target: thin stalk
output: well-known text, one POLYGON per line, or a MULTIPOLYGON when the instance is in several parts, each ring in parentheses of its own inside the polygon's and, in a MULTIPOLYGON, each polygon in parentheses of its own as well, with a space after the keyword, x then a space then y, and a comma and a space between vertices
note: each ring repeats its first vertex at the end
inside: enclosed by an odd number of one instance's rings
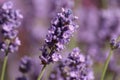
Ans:
POLYGON ((109 63, 112 55, 113 53, 113 49, 110 49, 110 52, 104 65, 104 67, 101 78, 100 80, 104 80, 104 79, 108 66, 109 63))
POLYGON ((4 59, 3 65, 2 69, 1 78, 0 80, 4 80, 5 72, 8 59, 8 55, 6 55, 4 59))
POLYGON ((44 65, 37 79, 37 80, 41 80, 42 77, 45 71, 45 69, 47 66, 48 65, 44 65))

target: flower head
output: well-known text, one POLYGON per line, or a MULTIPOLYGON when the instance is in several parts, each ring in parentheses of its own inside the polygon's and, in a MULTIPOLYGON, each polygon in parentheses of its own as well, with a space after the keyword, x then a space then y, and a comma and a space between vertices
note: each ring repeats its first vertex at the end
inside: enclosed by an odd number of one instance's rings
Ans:
POLYGON ((31 58, 30 58, 26 56, 21 59, 21 64, 20 62, 19 68, 20 72, 25 73, 29 72, 31 69, 32 61, 31 63, 31 58))
POLYGON ((51 48, 54 46, 57 48, 54 50, 61 51, 63 49, 64 49, 65 44, 67 44, 70 40, 70 38, 75 30, 78 28, 78 24, 77 26, 74 22, 75 19, 78 19, 76 17, 72 15, 72 11, 71 10, 62 8, 62 12, 57 14, 58 15, 54 18, 56 19, 53 19, 51 27, 50 27, 48 32, 50 33, 46 36, 46 37, 45 41, 48 47, 51 48))
POLYGON ((79 49, 80 48, 74 48, 72 52, 70 53, 69 54, 67 58, 68 59, 62 60, 60 64, 57 64, 59 65, 55 67, 53 72, 51 74, 49 80, 94 80, 94 77, 93 72, 91 66, 92 66, 92 62, 89 56, 85 56, 82 54, 81 53, 79 49))
POLYGON ((75 31, 78 27, 78 25, 76 25, 75 21, 77 18, 77 17, 72 15, 72 11, 70 9, 66 9, 62 8, 62 11, 56 15, 56 17, 52 20, 51 25, 51 26, 48 30, 48 34, 46 36, 44 48, 41 49, 42 53, 42 56, 40 56, 41 61, 45 64, 47 64, 51 62, 58 61, 62 58, 61 57, 59 54, 55 54, 57 53, 64 49, 66 44, 68 44, 70 40, 70 39, 75 31))
POLYGON ((113 37, 110 41, 110 45, 111 49, 116 49, 120 48, 120 42, 117 41, 117 37, 113 37))
POLYGON ((1 42, 0 49, 1 51, 6 52, 6 51, 10 53, 12 53, 18 50, 18 46, 21 45, 20 41, 17 35, 18 34, 18 30, 17 29, 20 25, 21 24, 21 20, 23 17, 19 10, 17 10, 13 9, 13 3, 9 1, 9 2, 4 3, 2 6, 1 8, 0 6, 0 20, 1 32, 3 36, 3 42, 1 42))

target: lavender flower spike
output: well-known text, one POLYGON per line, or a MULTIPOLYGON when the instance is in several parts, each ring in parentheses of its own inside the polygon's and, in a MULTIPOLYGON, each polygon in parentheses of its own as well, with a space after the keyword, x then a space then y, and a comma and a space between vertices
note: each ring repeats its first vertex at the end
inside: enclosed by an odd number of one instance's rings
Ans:
POLYGON ((62 12, 57 14, 57 16, 52 20, 52 24, 50 28, 49 29, 48 33, 49 33, 46 37, 45 41, 48 47, 51 48, 54 46, 57 47, 55 49, 56 51, 60 51, 60 50, 64 49, 64 45, 68 43, 70 40, 70 38, 75 30, 78 28, 78 24, 77 26, 74 22, 75 19, 76 21, 77 17, 72 15, 72 11, 71 10, 62 8, 62 12))
POLYGON ((19 69, 21 73, 28 73, 31 69, 32 62, 30 57, 29 57, 26 56, 22 58, 19 66, 19 69))
POLYGON ((49 80, 94 80, 94 76, 91 66, 92 68, 92 62, 89 56, 85 56, 80 52, 79 48, 74 48, 72 52, 70 53, 69 54, 67 58, 68 59, 63 59, 59 65, 55 67, 53 72, 51 74, 49 78, 49 80))
POLYGON ((10 53, 12 53, 18 50, 18 46, 21 45, 19 38, 17 36, 18 32, 17 28, 19 27, 21 23, 21 19, 24 17, 21 15, 19 10, 14 10, 13 7, 13 3, 9 1, 9 2, 4 3, 0 9, 0 20, 1 32, 3 36, 3 42, 1 42, 0 49, 1 51, 6 52, 6 51, 10 53))
POLYGON ((19 65, 19 70, 22 74, 22 76, 16 78, 15 80, 28 80, 26 75, 25 74, 29 73, 32 69, 31 70, 32 64, 32 59, 30 57, 26 56, 22 58, 19 65))
POLYGON ((111 49, 116 49, 120 48, 120 42, 117 40, 119 40, 119 36, 117 39, 117 37, 113 37, 110 41, 110 45, 111 49))
POLYGON ((64 49, 66 44, 68 44, 70 40, 70 39, 75 31, 78 27, 78 25, 76 25, 75 21, 77 18, 77 17, 72 15, 72 11, 70 9, 66 9, 62 8, 62 11, 56 15, 56 17, 52 20, 51 25, 51 26, 48 31, 48 34, 46 35, 45 44, 41 50, 42 52, 42 56, 40 56, 41 60, 43 64, 47 64, 51 62, 58 61, 62 58, 61 57, 59 54, 55 54, 57 53, 64 49))

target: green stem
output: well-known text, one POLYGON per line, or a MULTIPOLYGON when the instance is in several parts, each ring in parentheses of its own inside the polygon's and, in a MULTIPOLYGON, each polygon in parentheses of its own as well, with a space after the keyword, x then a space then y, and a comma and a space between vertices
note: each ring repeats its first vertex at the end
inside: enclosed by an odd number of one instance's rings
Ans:
POLYGON ((8 59, 8 55, 6 55, 4 59, 3 65, 2 69, 1 78, 0 80, 4 80, 5 72, 8 59))
POLYGON ((37 80, 41 80, 42 77, 45 71, 45 69, 47 66, 48 65, 44 65, 37 79, 37 80))
POLYGON ((104 67, 101 78, 101 80, 105 80, 104 79, 107 69, 109 63, 112 55, 113 54, 113 50, 111 49, 106 61, 104 67))

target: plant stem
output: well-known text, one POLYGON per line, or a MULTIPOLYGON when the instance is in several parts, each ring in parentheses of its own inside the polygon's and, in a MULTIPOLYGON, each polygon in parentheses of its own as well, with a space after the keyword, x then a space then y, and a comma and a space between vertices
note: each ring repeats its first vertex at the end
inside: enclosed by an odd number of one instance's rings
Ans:
POLYGON ((5 72, 8 59, 8 55, 6 55, 4 59, 3 65, 2 69, 1 78, 0 80, 4 80, 5 72))
POLYGON ((42 77, 45 71, 45 69, 47 66, 48 65, 44 65, 37 79, 37 80, 41 80, 42 77))
POLYGON ((102 73, 101 80, 105 80, 104 79, 107 69, 109 63, 112 55, 113 53, 113 49, 110 49, 110 51, 106 61, 104 65, 104 68, 102 73))

